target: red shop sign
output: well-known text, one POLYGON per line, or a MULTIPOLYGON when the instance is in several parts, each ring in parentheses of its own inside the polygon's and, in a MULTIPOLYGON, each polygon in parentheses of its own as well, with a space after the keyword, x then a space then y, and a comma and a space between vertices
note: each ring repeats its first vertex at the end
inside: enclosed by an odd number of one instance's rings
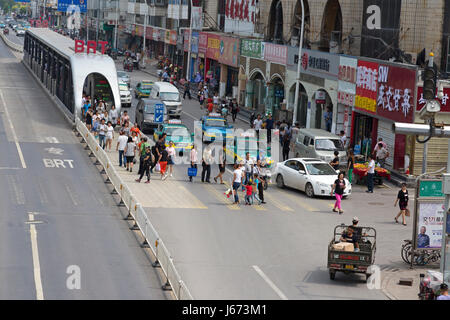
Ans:
POLYGON ((218 61, 220 56, 220 35, 212 34, 208 34, 208 36, 207 43, 208 43, 206 55, 207 58, 212 59, 218 61))
POLYGON ((416 75, 417 71, 414 69, 380 64, 378 71, 378 85, 377 108, 377 114, 382 117, 395 121, 412 123, 414 119, 414 111, 415 102, 414 97, 415 91, 416 75))
POLYGON ((205 32, 200 32, 199 35, 199 40, 198 49, 199 53, 206 53, 208 45, 208 34, 205 32))
MULTIPOLYGON (((436 96, 436 99, 440 102, 441 106, 441 112, 450 112, 450 88, 444 88, 444 95, 442 99, 438 99, 436 96)), ((425 106, 426 102, 426 101, 423 97, 423 89, 422 87, 418 87, 417 98, 417 111, 419 111, 425 106)))
POLYGON ((338 103, 348 106, 352 106, 354 105, 355 95, 353 94, 341 91, 338 91, 338 103))
POLYGON ((355 108, 374 114, 376 114, 377 86, 378 76, 378 63, 360 60, 358 60, 355 103, 355 108))

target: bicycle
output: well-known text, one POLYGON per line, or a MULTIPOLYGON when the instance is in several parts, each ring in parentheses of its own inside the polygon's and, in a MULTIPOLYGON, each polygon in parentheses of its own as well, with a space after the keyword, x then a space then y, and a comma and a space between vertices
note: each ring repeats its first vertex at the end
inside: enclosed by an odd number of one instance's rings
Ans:
MULTIPOLYGON (((426 265, 431 262, 431 263, 435 263, 439 261, 441 257, 440 256, 440 250, 422 250, 415 252, 414 256, 414 260, 413 264, 422 266, 426 265)), ((401 250, 401 256, 404 262, 411 265, 411 256, 413 252, 412 240, 404 240, 401 250)))

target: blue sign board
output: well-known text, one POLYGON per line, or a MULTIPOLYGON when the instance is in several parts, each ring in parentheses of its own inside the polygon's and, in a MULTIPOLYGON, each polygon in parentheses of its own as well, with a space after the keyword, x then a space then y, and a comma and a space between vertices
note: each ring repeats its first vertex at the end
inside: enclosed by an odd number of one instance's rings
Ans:
POLYGON ((155 104, 154 117, 154 122, 157 123, 163 123, 164 119, 164 104, 155 104))
POLYGON ((23 3, 28 3, 31 1, 29 0, 14 0, 14 2, 23 3))
POLYGON ((87 9, 87 1, 89 0, 58 0, 58 4, 57 11, 65 12, 70 11, 77 11, 76 7, 78 7, 81 13, 86 13, 87 9), (70 6, 74 6, 74 8, 69 8, 70 6))

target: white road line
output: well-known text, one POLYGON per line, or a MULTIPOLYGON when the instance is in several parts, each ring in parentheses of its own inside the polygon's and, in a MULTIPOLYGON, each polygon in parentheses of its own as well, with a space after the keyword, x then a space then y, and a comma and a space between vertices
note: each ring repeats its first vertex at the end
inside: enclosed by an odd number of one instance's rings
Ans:
POLYGON ((25 169, 27 168, 25 163, 21 148, 20 147, 16 133, 12 122, 10 118, 6 103, 4 99, 3 92, 0 91, 0 96, 3 106, 4 104, 5 113, 13 134, 13 138, 15 142, 16 146, 19 155, 20 161, 21 159, 22 168, 25 169))
POLYGON ((196 117, 195 117, 192 115, 184 111, 181 112, 185 114, 188 116, 197 121, 200 121, 200 119, 196 117))
POLYGON ((288 299, 283 293, 267 276, 258 266, 254 265, 253 266, 254 269, 265 281, 277 294, 282 300, 288 300, 288 299))
MULTIPOLYGON (((34 269, 34 278, 36 290, 36 299, 39 300, 44 300, 43 290, 42 286, 41 277, 39 257, 38 247, 37 240, 37 232, 34 224, 30 223, 30 235, 32 246, 33 267, 34 269)), ((34 221, 34 214, 29 212, 29 221, 34 221)))

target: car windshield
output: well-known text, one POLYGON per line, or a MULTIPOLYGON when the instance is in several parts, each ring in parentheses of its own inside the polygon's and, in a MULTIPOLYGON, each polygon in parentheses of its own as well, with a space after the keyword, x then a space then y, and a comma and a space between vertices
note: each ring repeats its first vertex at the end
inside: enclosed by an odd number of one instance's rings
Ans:
POLYGON ((141 89, 146 90, 150 90, 152 88, 152 84, 146 83, 142 83, 141 85, 141 89))
POLYGON ((315 149, 319 151, 343 151, 344 149, 340 140, 338 139, 317 139, 315 143, 315 149))
POLYGON ((314 163, 312 164, 306 164, 306 168, 309 174, 312 175, 336 175, 336 172, 329 164, 325 163, 314 163))
POLYGON ((128 91, 128 86, 124 84, 120 84, 119 86, 119 90, 122 91, 128 91))
POLYGON ((205 126, 212 127, 225 127, 226 125, 225 121, 222 119, 206 119, 205 124, 205 126))
POLYGON ((175 92, 160 92, 160 96, 161 100, 166 101, 179 101, 179 93, 175 92))
POLYGON ((127 77, 127 74, 124 72, 117 72, 118 77, 122 77, 121 78, 123 77, 127 77))
POLYGON ((167 127, 164 132, 169 136, 184 137, 189 137, 190 135, 188 130, 184 127, 167 127))

